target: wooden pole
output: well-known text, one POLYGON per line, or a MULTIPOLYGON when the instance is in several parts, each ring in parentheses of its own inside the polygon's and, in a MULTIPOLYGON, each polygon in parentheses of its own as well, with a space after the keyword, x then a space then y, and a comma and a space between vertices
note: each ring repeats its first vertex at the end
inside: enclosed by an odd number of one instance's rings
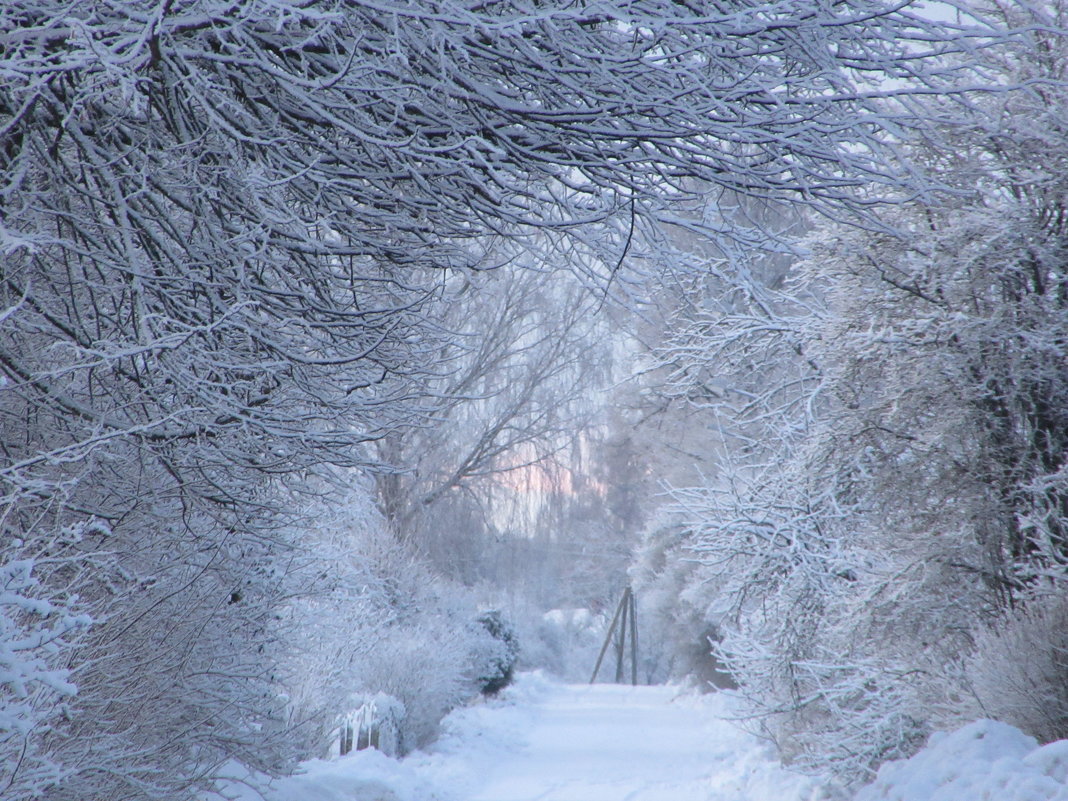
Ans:
POLYGON ((593 673, 590 680, 590 684, 594 683, 596 679, 604 657, 610 643, 618 621, 623 609, 626 596, 624 596, 617 608, 614 616, 608 630, 603 644, 600 650, 593 673))
POLYGON ((617 661, 615 677, 615 683, 620 684, 623 682, 624 659, 626 650, 626 646, 628 622, 628 616, 630 609, 630 587, 625 589, 623 597, 621 601, 622 609, 622 616, 620 622, 619 636, 617 642, 617 661))
POLYGON ((629 602, 630 606, 631 651, 632 669, 632 685, 637 686, 638 644, 637 635, 636 612, 636 600, 634 595, 628 587, 629 602))

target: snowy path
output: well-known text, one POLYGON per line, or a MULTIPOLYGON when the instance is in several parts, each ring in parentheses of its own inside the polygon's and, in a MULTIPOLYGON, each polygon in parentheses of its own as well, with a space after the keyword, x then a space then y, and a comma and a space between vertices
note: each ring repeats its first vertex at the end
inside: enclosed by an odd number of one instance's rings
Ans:
POLYGON ((269 789, 230 788, 241 801, 806 801, 815 795, 812 781, 782 768, 767 747, 726 720, 731 714, 731 698, 725 694, 699 696, 668 687, 562 685, 528 673, 498 699, 455 711, 445 722, 442 736, 429 751, 394 761, 375 751, 356 752, 338 760, 306 762, 305 773, 275 782, 269 789))
MULTIPOLYGON (((721 801, 798 798, 805 781, 782 771, 756 742, 715 716, 724 699, 678 696, 678 691, 668 687, 580 686, 548 685, 525 702, 515 706, 468 711, 452 720, 452 730, 434 756, 449 755, 438 783, 458 788, 462 801, 721 801), (467 781, 457 782, 455 767, 467 762, 467 781), (475 745, 487 739, 500 739, 501 746, 475 745)), ((436 760, 431 756, 422 768, 433 774, 436 760)))
POLYGON ((487 771, 485 785, 472 795, 469 801, 660 801, 679 801, 706 798, 706 761, 715 745, 706 734, 705 720, 697 708, 669 704, 671 693, 661 688, 626 688, 615 686, 567 687, 553 693, 538 706, 522 747, 487 771))

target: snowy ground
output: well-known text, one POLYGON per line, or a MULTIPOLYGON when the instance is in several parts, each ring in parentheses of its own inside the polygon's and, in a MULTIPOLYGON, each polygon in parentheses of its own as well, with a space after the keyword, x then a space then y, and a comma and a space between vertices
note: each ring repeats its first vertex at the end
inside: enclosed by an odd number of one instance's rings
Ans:
POLYGON ((1068 739, 1038 747, 1037 741, 1011 726, 988 719, 971 723, 952 733, 935 733, 926 748, 910 759, 888 763, 881 768, 875 782, 861 790, 854 801, 1068 801, 1068 739))
POLYGON ((355 753, 338 760, 307 762, 304 774, 276 782, 265 792, 236 786, 230 788, 241 801, 614 801, 797 801, 813 797, 814 783, 780 767, 766 747, 722 718, 731 713, 726 695, 693 696, 670 687, 631 687, 615 685, 561 685, 527 673, 502 698, 455 711, 445 722, 442 736, 432 749, 397 762, 371 750, 355 753))
MULTIPOLYGON (((246 801, 809 801, 819 796, 819 783, 781 767, 766 746, 731 723, 732 698, 726 693, 697 696, 669 687, 648 687, 561 685, 529 673, 499 699, 454 712, 446 721, 442 737, 431 750, 397 761, 374 751, 362 751, 334 761, 309 761, 301 774, 257 789, 235 782, 222 797, 246 801)), ((884 765, 875 783, 861 790, 855 801, 1068 801, 1068 740, 1041 747, 1013 727, 981 720, 950 734, 936 734, 927 748, 910 760, 884 765)))
POLYGON ((432 754, 413 759, 422 773, 453 792, 452 798, 470 801, 708 801, 712 799, 748 799, 752 801, 790 801, 808 796, 809 781, 780 768, 763 746, 723 719, 725 696, 691 696, 669 687, 632 687, 616 685, 557 685, 526 676, 511 697, 512 706, 493 705, 466 710, 449 718, 446 736, 432 754))

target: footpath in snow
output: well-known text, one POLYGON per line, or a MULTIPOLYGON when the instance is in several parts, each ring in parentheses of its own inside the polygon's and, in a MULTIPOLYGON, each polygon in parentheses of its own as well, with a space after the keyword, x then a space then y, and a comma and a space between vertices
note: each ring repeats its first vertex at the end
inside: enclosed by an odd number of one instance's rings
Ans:
POLYGON ((276 782, 265 792, 234 787, 242 801, 543 801, 797 801, 813 797, 812 781, 782 768, 763 744, 724 719, 730 715, 730 699, 723 694, 697 695, 662 686, 560 685, 535 674, 525 674, 498 699, 456 711, 445 720, 442 737, 429 751, 394 761, 374 751, 356 752, 338 760, 307 762, 304 774, 276 782))
POLYGON ((782 769, 762 745, 723 719, 725 696, 693 696, 669 687, 633 687, 617 685, 563 686, 526 676, 504 704, 469 709, 453 715, 447 723, 447 733, 433 753, 414 760, 420 772, 452 791, 457 801, 709 801, 713 799, 746 799, 750 801, 790 801, 808 796, 809 781, 782 769))
MULTIPOLYGON (((431 749, 397 761, 372 750, 357 752, 336 760, 307 762, 302 773, 259 788, 251 776, 226 788, 224 795, 205 796, 205 801, 492 801, 811 801, 820 797, 819 782, 783 768, 766 745, 733 724, 733 700, 728 692, 698 696, 665 686, 649 687, 562 685, 528 673, 499 698, 456 711, 446 719, 442 736, 431 749)), ((1068 801, 1068 740, 1042 746, 1009 725, 980 720, 952 733, 934 734, 929 746, 911 759, 884 765, 875 781, 857 794, 854 801, 1068 801)))

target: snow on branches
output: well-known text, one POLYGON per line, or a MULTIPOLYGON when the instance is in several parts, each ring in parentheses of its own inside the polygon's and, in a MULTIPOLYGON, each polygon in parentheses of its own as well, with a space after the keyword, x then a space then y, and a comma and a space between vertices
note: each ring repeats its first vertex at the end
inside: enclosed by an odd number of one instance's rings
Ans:
MULTIPOLYGON (((274 662, 293 566, 306 554, 299 532, 308 496, 377 464, 373 444, 406 427, 432 421, 455 335, 440 324, 441 283, 456 271, 513 265, 571 269, 603 288, 629 259, 652 255, 657 223, 682 219, 671 207, 719 189, 747 197, 787 198, 857 217, 875 198, 899 195, 916 172, 899 162, 892 139, 916 126, 915 102, 950 83, 947 71, 926 68, 932 58, 987 45, 997 32, 977 18, 946 24, 877 0, 838 3, 586 2, 415 0, 385 4, 355 0, 133 0, 123 3, 10 0, 0 6, 0 443, 4 562, 50 551, 53 533, 97 519, 109 529, 105 570, 88 558, 41 579, 40 596, 50 602, 71 582, 98 624, 84 634, 73 662, 80 676, 69 737, 49 741, 75 777, 49 797, 182 798, 234 757, 268 771, 284 771, 296 756, 274 662)), ((736 232, 692 220, 690 229, 738 244, 736 232)))
POLYGON ((930 131, 905 146, 917 163, 940 176, 949 194, 914 200, 881 212, 884 230, 817 224, 785 281, 709 298, 659 351, 673 394, 710 409, 724 437, 721 471, 704 486, 676 492, 677 510, 687 528, 686 557, 700 562, 689 581, 711 621, 727 630, 716 650, 735 673, 760 725, 797 761, 856 780, 884 760, 910 753, 930 729, 994 709, 1040 736, 1064 736, 1063 639, 1054 632, 1062 612, 1068 556, 1068 409, 1068 279, 1065 244, 1064 4, 1000 20, 1032 30, 1012 46, 987 52, 975 63, 1021 91, 970 96, 974 116, 954 120, 944 97, 929 100, 930 131))

